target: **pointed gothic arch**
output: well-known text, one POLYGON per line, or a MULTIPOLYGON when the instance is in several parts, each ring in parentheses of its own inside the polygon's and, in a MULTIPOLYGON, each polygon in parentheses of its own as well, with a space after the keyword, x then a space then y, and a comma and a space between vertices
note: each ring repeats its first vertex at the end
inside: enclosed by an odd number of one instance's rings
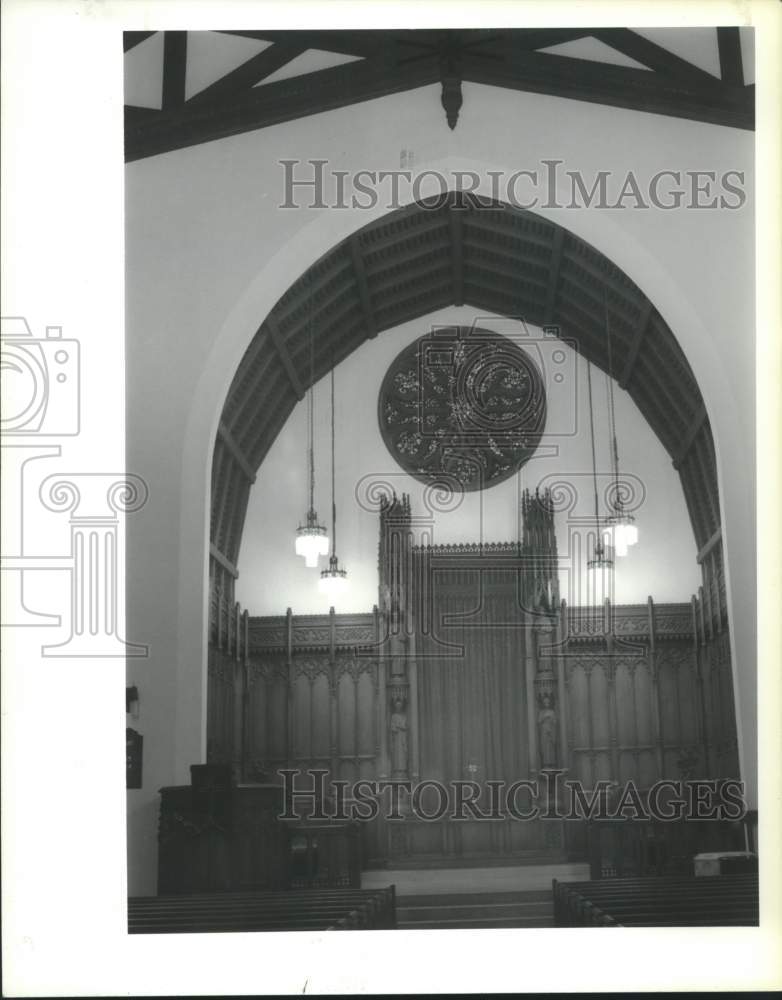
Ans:
POLYGON ((236 371, 223 408, 213 456, 210 531, 212 578, 219 576, 225 590, 232 591, 250 489, 266 453, 310 383, 309 335, 315 335, 314 382, 369 339, 385 330, 453 304, 520 318, 535 326, 554 325, 593 364, 608 372, 604 300, 610 313, 613 345, 613 375, 634 401, 679 471, 709 601, 721 623, 727 621, 715 448, 706 407, 691 368, 669 325, 641 289, 608 257, 554 221, 503 203, 451 193, 386 214, 341 241, 297 278, 260 323, 236 371))

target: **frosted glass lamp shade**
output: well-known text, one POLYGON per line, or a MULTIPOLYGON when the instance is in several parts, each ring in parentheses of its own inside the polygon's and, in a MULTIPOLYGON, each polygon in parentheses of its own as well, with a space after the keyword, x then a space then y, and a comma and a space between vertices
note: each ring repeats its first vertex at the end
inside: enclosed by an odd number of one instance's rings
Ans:
POLYGON ((326 528, 317 522, 317 515, 314 510, 309 510, 307 517, 307 522, 305 526, 299 526, 296 533, 295 553, 304 558, 306 567, 316 567, 319 557, 328 554, 329 546, 329 540, 326 528))
POLYGON ((610 542, 618 556, 626 556, 629 548, 637 543, 639 535, 633 516, 623 511, 619 511, 609 519, 610 542))
POLYGON ((348 586, 347 575, 347 571, 339 568, 337 556, 333 555, 330 557, 329 568, 321 571, 320 582, 320 590, 329 597, 332 603, 336 603, 337 599, 344 594, 348 586))

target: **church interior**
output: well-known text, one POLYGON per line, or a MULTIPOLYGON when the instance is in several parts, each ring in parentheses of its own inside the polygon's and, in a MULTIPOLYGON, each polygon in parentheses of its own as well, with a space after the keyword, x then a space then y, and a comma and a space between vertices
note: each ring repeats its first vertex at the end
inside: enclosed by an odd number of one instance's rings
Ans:
POLYGON ((753 81, 751 28, 125 31, 126 466, 148 484, 149 502, 127 519, 126 631, 149 655, 127 657, 127 786, 129 930, 133 933, 302 929, 757 925, 758 919, 754 356, 753 81), (606 816, 579 808, 596 794, 606 816), (665 204, 648 197, 665 174, 665 204), (364 171, 363 197, 344 194, 364 171))

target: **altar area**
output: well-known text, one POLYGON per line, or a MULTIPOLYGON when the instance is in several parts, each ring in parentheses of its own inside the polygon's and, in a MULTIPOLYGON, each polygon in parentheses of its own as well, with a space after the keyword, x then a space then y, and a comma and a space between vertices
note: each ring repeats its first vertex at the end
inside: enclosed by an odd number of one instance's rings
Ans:
MULTIPOLYGON (((727 623, 720 602, 702 594, 689 603, 586 607, 569 607, 559 596, 552 498, 543 493, 523 496, 523 539, 518 543, 440 546, 415 545, 409 498, 387 497, 379 511, 379 601, 370 613, 255 617, 223 598, 219 579, 213 580, 208 675, 208 762, 229 766, 235 782, 284 784, 306 791, 322 783, 318 798, 341 800, 334 822, 354 819, 360 831, 361 869, 424 869, 579 862, 591 860, 587 823, 550 816, 560 794, 543 780, 551 772, 588 790, 634 783, 642 797, 657 781, 736 777, 738 770, 727 623), (384 782, 410 785, 393 816, 383 806, 371 817, 365 803, 372 787, 384 782), (506 809, 488 819, 463 804, 473 782, 480 813, 486 813, 493 784, 506 809), (457 818, 438 801, 437 787, 461 786, 462 815, 457 818)), ((692 855, 703 846, 695 823, 674 851, 692 855)))

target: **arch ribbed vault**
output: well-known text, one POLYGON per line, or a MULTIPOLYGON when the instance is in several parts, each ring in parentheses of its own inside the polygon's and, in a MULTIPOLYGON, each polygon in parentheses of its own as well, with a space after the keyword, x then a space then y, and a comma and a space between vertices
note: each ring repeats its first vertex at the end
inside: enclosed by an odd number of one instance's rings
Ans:
POLYGON ((212 472, 211 553, 224 572, 235 575, 249 491, 263 458, 310 381, 309 329, 315 341, 314 373, 316 381, 365 341, 390 328, 452 304, 524 319, 530 325, 556 324, 583 356, 606 372, 608 365, 604 310, 605 292, 611 323, 614 378, 627 390, 670 456, 679 473, 700 558, 709 553, 719 558, 715 599, 723 604, 719 505, 714 445, 706 410, 694 376, 670 328, 638 286, 602 253, 550 220, 510 206, 452 195, 445 203, 415 204, 374 221, 334 247, 291 285, 259 327, 238 368, 224 406, 214 452, 212 472))

